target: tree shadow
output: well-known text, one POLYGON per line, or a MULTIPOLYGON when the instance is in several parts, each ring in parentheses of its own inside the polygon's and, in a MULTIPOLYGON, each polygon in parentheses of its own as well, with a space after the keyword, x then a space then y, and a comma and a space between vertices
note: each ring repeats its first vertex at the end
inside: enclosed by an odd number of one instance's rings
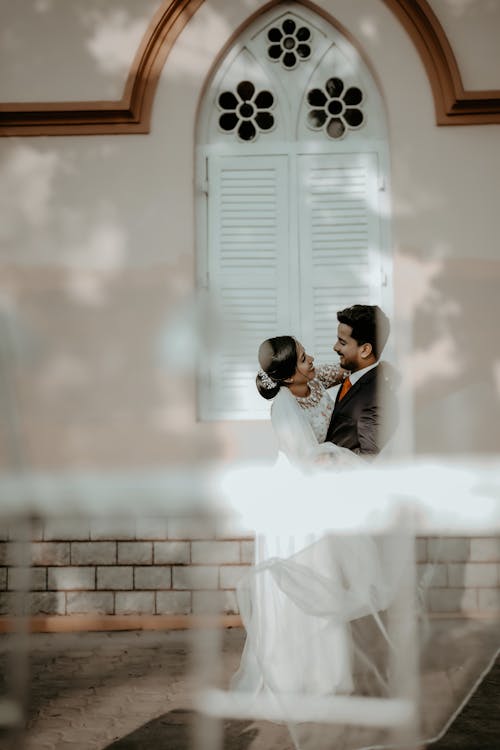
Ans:
MULTIPOLYGON (((106 746, 103 750, 141 750, 146 747, 152 750, 187 750, 192 746, 193 728, 197 714, 193 711, 182 709, 175 709, 146 723, 134 731, 106 746)), ((223 748, 227 750, 247 750, 257 735, 259 730, 252 727, 253 722, 249 720, 242 721, 232 720, 225 720, 223 748)))

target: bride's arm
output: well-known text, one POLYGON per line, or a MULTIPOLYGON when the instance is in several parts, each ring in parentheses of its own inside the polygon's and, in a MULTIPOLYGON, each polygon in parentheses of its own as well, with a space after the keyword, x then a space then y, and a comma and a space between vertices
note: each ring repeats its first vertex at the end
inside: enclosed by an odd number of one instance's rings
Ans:
POLYGON ((316 377, 321 381, 325 388, 331 388, 332 386, 340 384, 344 379, 348 373, 346 370, 342 369, 339 365, 329 364, 316 366, 316 377))

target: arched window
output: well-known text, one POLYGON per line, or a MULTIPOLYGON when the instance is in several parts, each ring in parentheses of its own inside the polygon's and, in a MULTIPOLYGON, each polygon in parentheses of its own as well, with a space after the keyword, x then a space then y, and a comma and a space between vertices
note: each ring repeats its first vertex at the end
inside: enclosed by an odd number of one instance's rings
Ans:
POLYGON ((198 286, 219 309, 215 350, 200 372, 200 416, 205 419, 252 418, 268 415, 268 406, 257 394, 254 383, 259 342, 271 335, 294 334, 319 361, 337 361, 331 349, 336 339, 336 310, 354 303, 377 303, 390 310, 389 284, 390 270, 388 227, 388 146, 384 108, 378 88, 365 62, 347 38, 323 18, 297 3, 288 3, 261 15, 242 33, 214 72, 202 100, 197 135, 198 286))

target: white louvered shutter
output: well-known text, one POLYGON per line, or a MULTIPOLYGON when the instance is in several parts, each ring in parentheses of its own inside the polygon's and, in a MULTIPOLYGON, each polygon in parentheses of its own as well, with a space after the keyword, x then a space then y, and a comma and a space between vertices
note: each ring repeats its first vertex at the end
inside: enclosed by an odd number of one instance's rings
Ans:
POLYGON ((337 320, 336 311, 352 304, 378 304, 380 300, 381 261, 380 213, 378 209, 378 192, 377 155, 373 153, 302 155, 298 157, 298 191, 300 234, 300 273, 302 329, 305 341, 312 342, 311 347, 319 361, 332 361, 332 347, 336 340, 337 320))
POLYGON ((287 331, 288 279, 287 251, 288 247, 288 164, 286 156, 212 156, 208 160, 208 180, 209 290, 212 300, 216 300, 220 317, 215 337, 215 350, 206 375, 205 417, 220 419, 266 416, 269 407, 257 392, 255 385, 258 346, 264 339, 287 331))

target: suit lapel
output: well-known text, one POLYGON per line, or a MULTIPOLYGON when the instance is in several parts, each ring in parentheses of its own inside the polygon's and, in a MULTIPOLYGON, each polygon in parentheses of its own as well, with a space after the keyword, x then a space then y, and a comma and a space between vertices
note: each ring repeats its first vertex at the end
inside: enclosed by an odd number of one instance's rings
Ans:
POLYGON ((340 393, 340 388, 337 394, 335 405, 335 411, 340 411, 345 407, 360 388, 363 380, 362 378, 349 388, 342 400, 339 399, 340 393))
POLYGON ((360 378, 347 392, 342 400, 339 401, 340 389, 338 390, 334 408, 334 414, 339 412, 347 406, 352 398, 355 397, 358 392, 375 377, 377 368, 373 368, 360 378))

